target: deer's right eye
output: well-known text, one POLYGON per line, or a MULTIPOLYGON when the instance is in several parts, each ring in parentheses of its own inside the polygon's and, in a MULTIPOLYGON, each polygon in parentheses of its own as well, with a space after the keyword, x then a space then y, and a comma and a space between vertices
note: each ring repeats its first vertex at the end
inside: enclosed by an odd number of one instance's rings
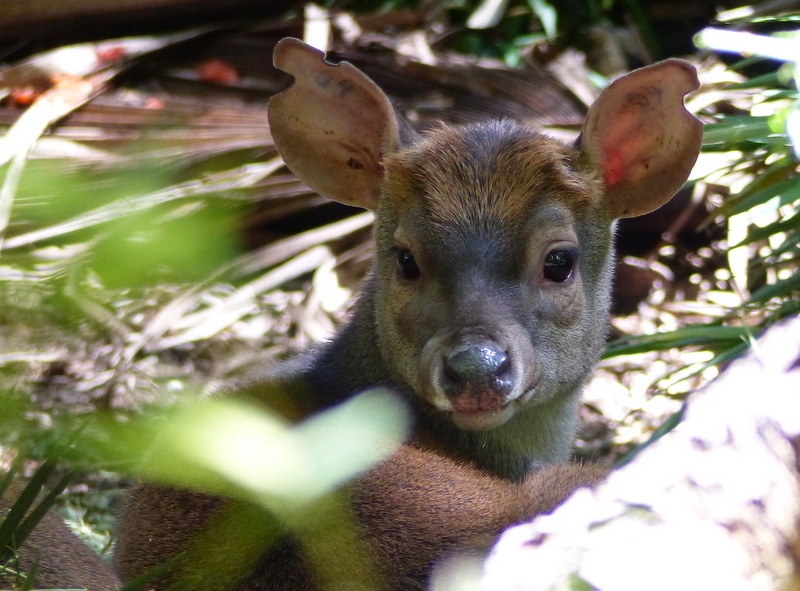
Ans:
POLYGON ((556 249, 547 254, 544 262, 543 277, 556 283, 565 283, 572 277, 577 253, 575 249, 556 249))
POLYGON ((410 280, 418 279, 420 271, 415 259, 411 252, 405 249, 399 249, 397 256, 397 261, 398 269, 403 278, 410 280))

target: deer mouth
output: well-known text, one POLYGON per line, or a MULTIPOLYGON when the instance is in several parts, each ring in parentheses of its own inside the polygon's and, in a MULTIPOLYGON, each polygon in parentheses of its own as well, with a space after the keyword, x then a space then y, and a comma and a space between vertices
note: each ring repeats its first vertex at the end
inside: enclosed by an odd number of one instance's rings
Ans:
POLYGON ((470 431, 480 431, 493 429, 504 424, 513 416, 515 411, 513 405, 507 404, 497 408, 487 409, 464 410, 454 407, 451 413, 452 420, 456 426, 462 429, 470 431))
POLYGON ((512 402, 504 390, 484 384, 483 386, 467 384, 457 389, 448 391, 445 396, 452 419, 456 425, 463 429, 470 430, 482 430, 491 429, 501 425, 513 416, 515 410, 512 402))

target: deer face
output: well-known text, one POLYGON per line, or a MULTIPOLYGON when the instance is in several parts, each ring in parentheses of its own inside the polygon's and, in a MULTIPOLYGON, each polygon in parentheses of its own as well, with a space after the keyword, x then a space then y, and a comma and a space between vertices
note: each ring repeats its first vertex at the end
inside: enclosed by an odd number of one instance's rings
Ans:
POLYGON ((501 425, 523 407, 546 402, 581 385, 595 361, 605 332, 610 273, 610 220, 602 211, 602 183, 586 171, 578 153, 524 127, 505 121, 462 129, 440 129, 412 148, 387 159, 385 190, 378 209, 378 265, 377 324, 385 361, 397 381, 410 388, 429 408, 448 413, 457 425, 466 429, 488 429, 501 425))

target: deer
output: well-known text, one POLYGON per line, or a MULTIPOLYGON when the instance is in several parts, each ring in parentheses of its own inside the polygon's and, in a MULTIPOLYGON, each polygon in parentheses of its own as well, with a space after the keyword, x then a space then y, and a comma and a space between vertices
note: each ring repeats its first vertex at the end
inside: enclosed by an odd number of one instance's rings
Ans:
POLYGON ((452 127, 445 124, 419 135, 395 110, 382 89, 350 63, 329 64, 324 53, 290 37, 274 48, 274 65, 294 78, 289 87, 269 100, 268 115, 274 142, 287 167, 314 191, 333 200, 375 211, 375 258, 348 322, 328 341, 247 385, 246 390, 267 405, 267 391, 276 386, 309 403, 311 413, 331 408, 372 387, 386 387, 407 402, 414 424, 408 439, 385 460, 347 484, 341 493, 371 566, 369 576, 354 576, 350 583, 322 581, 314 564, 346 562, 341 547, 314 558, 273 520, 246 519, 248 528, 276 528, 278 541, 256 553, 242 573, 221 565, 199 579, 187 548, 195 548, 195 561, 212 561, 230 541, 226 535, 206 528, 234 510, 252 516, 238 500, 146 482, 132 489, 121 519, 115 561, 121 577, 126 581, 170 561, 152 588, 254 589, 425 589, 439 561, 460 552, 487 548, 503 529, 554 509, 578 488, 596 485, 609 471, 605 466, 569 462, 578 424, 580 396, 607 339, 615 220, 648 214, 668 201, 687 180, 700 150, 703 124, 685 109, 684 96, 700 87, 694 66, 673 58, 635 71, 609 84, 590 108, 577 142, 567 146, 523 122, 495 120, 452 127))

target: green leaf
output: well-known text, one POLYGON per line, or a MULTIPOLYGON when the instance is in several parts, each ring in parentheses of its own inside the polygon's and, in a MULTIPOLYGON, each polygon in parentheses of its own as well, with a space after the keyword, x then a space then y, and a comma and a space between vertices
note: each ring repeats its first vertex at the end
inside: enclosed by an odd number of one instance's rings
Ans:
POLYGON ((794 242, 796 245, 796 240, 800 238, 800 219, 796 213, 787 219, 769 224, 763 227, 755 227, 748 232, 748 236, 743 240, 736 244, 729 246, 729 249, 735 248, 756 242, 765 240, 780 233, 788 232, 789 234, 786 242, 790 244, 794 242))
POLYGON ((179 283, 198 281, 212 274, 215 269, 239 254, 237 227, 238 211, 231 203, 220 200, 208 200, 152 208, 109 224, 106 232, 94 245, 89 255, 89 265, 106 287, 126 287, 156 284, 160 282, 179 283))
POLYGON ((773 134, 769 124, 769 117, 760 117, 745 116, 741 117, 726 117, 722 122, 704 125, 703 144, 714 144, 718 143, 727 144, 739 142, 745 140, 763 139, 773 134))
POLYGON ((752 334, 752 329, 747 327, 712 325, 690 326, 678 329, 674 331, 649 335, 640 335, 624 337, 610 342, 603 356, 604 359, 618 356, 690 346, 703 346, 710 347, 725 346, 731 343, 738 343, 745 339, 749 339, 752 334))
POLYGON ((774 199, 776 200, 776 207, 793 203, 800 198, 800 177, 793 177, 754 193, 739 201, 728 211, 728 215, 731 216, 750 210, 759 205, 762 205, 774 199))
POLYGON ((0 525, 0 564, 3 564, 11 558, 24 540, 19 540, 18 535, 26 515, 35 502, 45 482, 52 474, 56 466, 55 460, 48 460, 39 467, 19 494, 0 525))
POLYGON ((541 23, 547 37, 553 40, 557 35, 557 13, 553 5, 543 0, 527 0, 528 4, 532 11, 537 17, 541 23))
POLYGON ((769 284, 762 287, 753 293, 745 305, 755 305, 764 304, 776 298, 782 298, 789 297, 800 289, 800 273, 795 273, 785 279, 777 281, 773 284, 769 284))
POLYGON ((508 4, 508 0, 483 0, 476 10, 470 16, 467 21, 467 26, 472 29, 484 29, 492 27, 498 24, 507 10, 508 4))

